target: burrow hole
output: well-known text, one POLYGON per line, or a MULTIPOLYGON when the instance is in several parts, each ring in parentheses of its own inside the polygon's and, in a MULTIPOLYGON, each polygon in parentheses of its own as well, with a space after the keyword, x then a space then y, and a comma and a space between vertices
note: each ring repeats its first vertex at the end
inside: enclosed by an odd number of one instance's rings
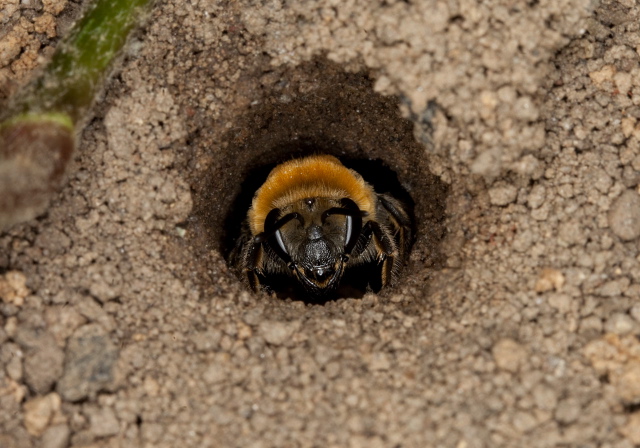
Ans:
MULTIPOLYGON (((397 98, 382 96, 374 92, 371 77, 366 73, 349 73, 337 65, 324 60, 316 60, 291 69, 264 72, 249 89, 259 89, 261 99, 252 101, 238 114, 234 123, 209 155, 211 162, 207 171, 194 182, 194 220, 202 231, 197 234, 195 245, 217 251, 227 260, 238 239, 242 222, 245 218, 255 192, 262 184, 273 167, 284 161, 310 154, 324 153, 336 156, 348 167, 357 170, 379 193, 386 192, 411 205, 416 225, 416 236, 409 262, 402 271, 400 284, 424 287, 430 272, 441 268, 444 259, 439 248, 445 232, 444 225, 446 186, 429 171, 426 148, 415 141, 412 122, 401 117, 397 98)), ((356 274, 343 282, 348 286, 342 289, 338 297, 360 297, 367 291, 356 274)), ((284 286, 277 288, 280 296, 304 300, 304 296, 296 294, 297 289, 284 286)))

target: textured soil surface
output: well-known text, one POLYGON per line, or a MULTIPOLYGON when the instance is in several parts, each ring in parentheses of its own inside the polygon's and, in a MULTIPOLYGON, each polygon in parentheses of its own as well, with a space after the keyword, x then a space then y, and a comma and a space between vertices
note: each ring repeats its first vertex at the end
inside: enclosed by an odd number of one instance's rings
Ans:
MULTIPOLYGON (((155 6, 145 27, 134 36, 81 136, 65 189, 55 197, 47 215, 0 233, 0 447, 557 447, 634 447, 640 443, 640 6, 635 0, 485 1, 452 0, 166 1, 155 6), (376 181, 402 187, 414 201, 418 235, 409 263, 396 287, 320 305, 246 291, 225 262, 252 194, 271 166, 292 156, 320 151, 337 155, 376 181)), ((63 0, 0 0, 0 102, 5 102, 43 63, 84 5, 63 0)))

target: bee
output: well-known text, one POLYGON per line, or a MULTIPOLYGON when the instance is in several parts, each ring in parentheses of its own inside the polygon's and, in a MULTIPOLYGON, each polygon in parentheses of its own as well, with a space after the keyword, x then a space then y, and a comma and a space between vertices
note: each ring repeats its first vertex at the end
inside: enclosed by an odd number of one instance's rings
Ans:
POLYGON ((315 155, 288 161, 275 167, 255 194, 240 236, 231 257, 231 262, 245 283, 256 292, 263 288, 269 290, 271 280, 277 276, 292 279, 312 300, 325 299, 335 293, 346 271, 356 266, 364 267, 369 286, 376 290, 393 283, 407 258, 413 235, 413 220, 405 204, 386 194, 379 194, 356 172, 346 167, 335 157, 328 155, 315 155))

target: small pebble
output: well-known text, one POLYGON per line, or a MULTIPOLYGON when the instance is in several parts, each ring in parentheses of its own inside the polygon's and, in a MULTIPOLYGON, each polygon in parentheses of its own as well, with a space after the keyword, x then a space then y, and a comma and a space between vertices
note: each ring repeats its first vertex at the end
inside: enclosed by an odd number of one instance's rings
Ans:
POLYGON ((25 381, 32 389, 41 394, 49 392, 63 374, 64 352, 59 348, 50 334, 46 333, 47 336, 43 339, 41 346, 34 350, 28 350, 24 362, 24 369, 25 381))
POLYGON ((219 365, 219 363, 213 363, 203 372, 202 378, 206 384, 211 385, 223 382, 228 376, 228 375, 223 366, 219 365))
POLYGON ((589 76, 596 86, 600 87, 603 83, 607 81, 611 81, 616 72, 616 68, 612 65, 605 65, 599 70, 589 73, 589 76))
POLYGON ((628 315, 624 313, 615 313, 607 319, 604 327, 606 332, 613 333, 619 335, 623 335, 628 333, 634 330, 636 325, 633 319, 628 315))
POLYGON ((548 301, 549 304, 560 312, 563 313, 567 313, 571 308, 572 298, 568 294, 554 293, 549 296, 548 301))
POLYGON ((299 327, 299 322, 262 321, 259 326, 259 332, 267 343, 274 345, 281 345, 287 341, 299 327))
POLYGON ((640 412, 635 412, 630 415, 625 425, 619 428, 620 433, 635 445, 640 445, 640 412))
POLYGON ((627 190, 615 201, 609 211, 608 218, 609 226, 614 234, 623 240, 628 241, 636 239, 640 234, 640 196, 634 190, 627 190))
POLYGON ((638 322, 640 322, 640 303, 637 303, 631 308, 630 313, 631 317, 632 317, 638 322))
POLYGON ((531 209, 536 209, 540 207, 544 202, 546 198, 546 190, 543 185, 537 184, 532 189, 527 198, 527 203, 531 209))
POLYGON ((515 201, 517 194, 517 189, 512 185, 503 183, 497 185, 489 190, 489 196, 491 204, 499 206, 505 206, 515 201))
POLYGON ((18 271, 10 271, 0 277, 0 299, 6 303, 21 307, 24 303, 25 299, 30 292, 26 286, 26 278, 24 274, 18 271))
POLYGON ((41 439, 41 448, 64 448, 68 446, 69 441, 70 431, 68 426, 64 424, 60 425, 56 425, 48 427, 44 432, 41 439))
POLYGON ((562 400, 558 404, 555 414, 555 418, 561 423, 566 424, 574 422, 580 415, 582 411, 582 408, 578 400, 574 398, 570 398, 562 400))
POLYGON ((57 383, 57 391, 66 401, 76 401, 95 394, 100 390, 113 388, 116 380, 115 369, 115 364, 118 357, 118 351, 106 332, 99 324, 89 324, 81 327, 70 337, 66 348, 65 357, 64 374, 57 383))
POLYGON ((34 398, 28 401, 24 405, 24 424, 28 432, 32 435, 38 437, 42 434, 49 423, 54 413, 60 409, 61 400, 59 395, 56 393, 51 393, 47 395, 34 398))
POLYGON ((112 409, 108 407, 100 409, 90 415, 91 427, 91 432, 97 437, 106 437, 118 434, 120 425, 112 409))
POLYGON ((598 290, 599 294, 605 297, 616 297, 621 296, 628 287, 630 283, 629 279, 625 277, 621 277, 621 278, 607 282, 598 290))
POLYGON ((640 403, 640 361, 635 361, 627 364, 620 373, 612 376, 612 382, 614 385, 618 397, 624 402, 628 404, 635 405, 640 403))
POLYGON ((533 395, 534 401, 537 407, 543 410, 551 411, 556 407, 558 398, 555 390, 550 387, 541 384, 536 386, 533 390, 533 395))
POLYGON ((375 371, 380 370, 388 370, 391 366, 391 364, 388 357, 385 353, 381 352, 373 352, 370 363, 370 368, 375 371))
POLYGON ((535 427, 538 423, 535 417, 531 414, 527 412, 520 411, 516 412, 513 418, 513 425, 517 431, 523 433, 529 431, 535 427))
POLYGON ((517 372, 524 363, 526 359, 527 355, 526 349, 522 345, 511 339, 502 339, 495 344, 493 348, 493 356, 496 363, 500 369, 512 372, 517 372))
POLYGON ((565 278, 562 272, 556 269, 550 268, 544 268, 541 272, 536 283, 535 287, 535 291, 539 293, 546 292, 552 290, 560 290, 563 286, 565 282, 565 278))

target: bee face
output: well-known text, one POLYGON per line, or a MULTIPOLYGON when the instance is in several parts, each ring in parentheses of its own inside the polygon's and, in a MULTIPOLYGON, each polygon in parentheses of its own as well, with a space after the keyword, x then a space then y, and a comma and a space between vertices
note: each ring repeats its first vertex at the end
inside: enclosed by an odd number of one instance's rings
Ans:
POLYGON ((290 161, 276 167, 256 194, 248 214, 243 233, 232 256, 232 261, 243 279, 255 290, 268 285, 271 276, 284 275, 301 285, 312 299, 327 297, 337 289, 346 270, 353 266, 362 264, 369 265, 381 286, 390 283, 397 274, 402 260, 406 257, 411 235, 412 221, 401 203, 388 196, 376 194, 357 172, 345 168, 335 157, 323 155, 290 161))
POLYGON ((278 214, 284 216, 292 212, 296 217, 276 231, 273 239, 279 249, 291 258, 289 266, 293 274, 306 290, 314 295, 325 294, 334 290, 338 286, 344 272, 345 264, 349 257, 343 252, 351 236, 352 217, 334 214, 325 214, 326 210, 337 209, 341 206, 340 201, 328 198, 305 198, 285 208, 278 214))

